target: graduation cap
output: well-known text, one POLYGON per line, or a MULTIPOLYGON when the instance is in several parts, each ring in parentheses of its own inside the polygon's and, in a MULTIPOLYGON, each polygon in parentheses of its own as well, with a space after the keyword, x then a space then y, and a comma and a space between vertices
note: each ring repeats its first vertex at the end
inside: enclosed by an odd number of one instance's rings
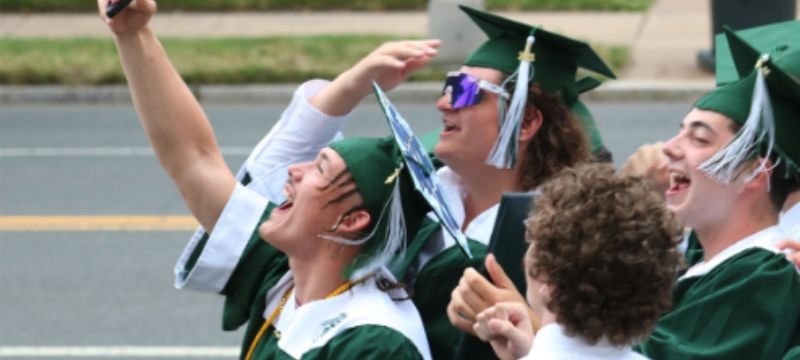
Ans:
MULTIPOLYGON (((800 50, 800 28, 800 21, 795 21, 780 22, 737 31, 735 32, 738 36, 759 53, 768 53, 773 61, 778 61, 782 57, 790 53, 800 50)), ((734 62, 725 32, 715 35, 715 63, 716 82, 718 86, 738 80, 740 76, 740 71, 734 62)), ((744 73, 749 73, 753 66, 741 65, 748 68, 744 73)))
POLYGON ((439 180, 432 162, 419 139, 413 133, 409 125, 393 105, 380 86, 373 82, 373 88, 379 103, 388 121, 398 147, 402 155, 405 168, 411 176, 416 189, 424 198, 435 214, 440 220, 444 228, 456 241, 467 256, 471 258, 471 252, 468 246, 466 237, 462 232, 441 192, 439 180))
MULTIPOLYGON (((714 111, 724 115, 742 125, 735 138, 699 167, 717 181, 728 183, 737 177, 740 165, 759 156, 765 156, 775 160, 773 166, 783 170, 785 176, 797 177, 800 173, 800 143, 796 140, 800 127, 800 49, 786 52, 788 45, 777 39, 777 46, 766 45, 766 48, 773 48, 775 52, 762 52, 729 28, 725 28, 725 34, 737 80, 717 88, 706 95, 695 104, 696 108, 714 111), (779 54, 773 58, 772 53, 779 54)), ((771 171, 765 164, 761 164, 753 173, 771 171)), ((781 26, 794 27, 794 23, 785 23, 781 26)))
MULTIPOLYGON (((615 78, 614 73, 586 43, 547 31, 539 27, 528 25, 462 5, 458 6, 485 32, 489 39, 477 48, 465 61, 463 65, 496 69, 510 75, 503 83, 515 82, 515 88, 507 109, 503 100, 499 102, 500 110, 501 132, 486 162, 498 168, 512 168, 516 160, 516 149, 519 130, 527 100, 528 85, 529 81, 539 84, 543 90, 552 93, 560 93, 562 102, 570 108, 577 100, 581 89, 575 79, 578 67, 595 72, 610 78, 615 78)), ((599 140, 599 135, 589 137, 599 140)))
POLYGON ((392 137, 380 138, 370 138, 357 137, 344 139, 333 143, 329 146, 342 157, 363 201, 362 206, 370 215, 374 223, 371 232, 358 239, 351 239, 332 234, 320 234, 320 238, 348 245, 363 246, 361 252, 346 269, 344 275, 351 279, 360 279, 383 266, 391 268, 399 264, 397 255, 403 252, 420 227, 429 209, 426 201, 415 189, 409 173, 402 168, 402 154, 392 137))

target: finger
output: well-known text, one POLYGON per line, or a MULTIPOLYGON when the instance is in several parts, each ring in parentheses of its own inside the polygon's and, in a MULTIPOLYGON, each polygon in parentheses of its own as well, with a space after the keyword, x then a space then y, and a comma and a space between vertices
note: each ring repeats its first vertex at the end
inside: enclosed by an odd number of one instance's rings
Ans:
POLYGON ((788 254, 788 259, 795 264, 796 267, 800 267, 800 252, 796 252, 796 253, 789 255, 788 254))
POLYGON ((480 306, 484 302, 474 300, 474 295, 469 290, 460 286, 455 289, 451 295, 451 304, 459 316, 471 322, 475 321, 477 317, 477 314, 488 306, 480 306))
POLYGON ((475 334, 473 327, 474 323, 473 321, 469 321, 461 316, 451 302, 447 309, 447 314, 450 321, 453 326, 460 330, 471 334, 475 334))
POLYGON ((437 39, 429 39, 425 40, 421 40, 409 42, 408 41, 407 46, 411 46, 427 55, 432 55, 436 53, 441 44, 441 41, 437 39))
POLYGON ((507 321, 503 321, 496 319, 492 319, 488 324, 489 331, 491 332, 491 339, 496 340, 503 338, 519 346, 529 347, 533 337, 533 333, 528 333, 515 327, 513 324, 507 321))
POLYGON ((488 254, 485 260, 486 268, 489 274, 492 281, 497 287, 505 289, 512 289, 516 291, 516 288, 512 281, 505 272, 496 260, 493 254, 488 254))
POLYGON ((467 268, 464 273, 457 289, 460 297, 467 306, 476 313, 481 311, 493 305, 492 294, 498 289, 493 285, 473 268, 467 268))
POLYGON ((778 243, 778 248, 782 250, 785 250, 800 251, 800 242, 795 241, 790 239, 786 239, 778 243))

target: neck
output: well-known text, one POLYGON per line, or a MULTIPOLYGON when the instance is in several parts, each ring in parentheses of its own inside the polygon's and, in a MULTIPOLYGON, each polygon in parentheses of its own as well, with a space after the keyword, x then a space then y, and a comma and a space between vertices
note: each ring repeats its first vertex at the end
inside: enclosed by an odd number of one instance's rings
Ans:
POLYGON ((324 299, 347 281, 342 275, 347 266, 351 263, 360 248, 332 243, 321 247, 332 251, 319 251, 317 256, 307 257, 289 257, 289 265, 293 276, 295 296, 298 304, 304 304, 312 301, 324 299))
POLYGON ((466 195, 464 203, 465 217, 462 229, 466 229, 470 222, 475 219, 478 215, 500 202, 503 192, 522 191, 519 185, 517 169, 498 169, 488 165, 482 164, 482 166, 470 169, 453 169, 461 179, 466 191, 466 195))
POLYGON ((705 226, 699 226, 694 229, 703 248, 704 252, 704 261, 708 261, 718 254, 737 242, 750 235, 769 227, 777 224, 778 218, 778 214, 769 202, 756 206, 747 207, 743 206, 734 207, 734 211, 723 221, 718 221, 713 224, 705 226))
POLYGON ((800 189, 789 194, 783 205, 782 212, 787 212, 794 206, 798 204, 800 204, 800 189))

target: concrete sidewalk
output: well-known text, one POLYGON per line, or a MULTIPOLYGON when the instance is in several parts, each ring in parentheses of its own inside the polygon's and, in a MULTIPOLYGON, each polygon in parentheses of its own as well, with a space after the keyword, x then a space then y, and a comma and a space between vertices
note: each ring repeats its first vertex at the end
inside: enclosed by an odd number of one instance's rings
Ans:
MULTIPOLYGON (((712 79, 711 75, 702 71, 697 65, 696 52, 711 45, 709 2, 701 0, 656 0, 647 13, 613 12, 502 12, 498 14, 527 23, 540 25, 547 29, 596 44, 628 46, 631 50, 630 64, 620 75, 620 79, 639 80, 655 80, 712 79)), ((427 35, 429 18, 426 12, 339 12, 324 12, 159 13, 153 20, 153 27, 160 36, 189 37, 251 37, 277 35, 297 35, 355 33, 380 33, 421 37, 427 35)), ((0 17, 0 37, 110 37, 109 33, 97 14, 20 14, 2 13, 0 17)))
MULTIPOLYGON (((675 97, 675 90, 688 89, 691 95, 713 86, 713 74, 701 70, 697 61, 697 51, 711 47, 711 27, 710 2, 701 0, 656 0, 647 13, 601 12, 502 12, 498 14, 527 23, 540 25, 547 29, 596 44, 628 46, 631 56, 628 66, 618 74, 618 80, 603 86, 599 90, 612 86, 632 92, 638 90, 671 89, 667 97, 675 97)), ((160 13, 153 19, 153 26, 159 36, 186 37, 252 37, 276 35, 348 34, 380 33, 421 37, 427 35, 429 18, 426 12, 399 12, 383 13, 361 12, 249 12, 245 13, 160 13)), ((1 13, 0 18, 0 37, 110 37, 108 30, 96 14, 21 14, 1 13)), ((644 94, 645 98, 657 98, 652 94, 644 94)))

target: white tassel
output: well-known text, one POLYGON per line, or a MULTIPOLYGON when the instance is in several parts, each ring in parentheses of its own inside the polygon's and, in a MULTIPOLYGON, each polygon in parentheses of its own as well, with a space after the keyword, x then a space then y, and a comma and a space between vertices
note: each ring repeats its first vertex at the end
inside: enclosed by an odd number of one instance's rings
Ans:
MULTIPOLYGON (((390 267, 391 260, 401 259, 395 255, 405 252, 406 242, 406 227, 400 190, 400 181, 398 177, 394 183, 391 198, 388 203, 388 219, 386 229, 386 239, 382 248, 376 252, 367 264, 355 270, 351 276, 351 279, 358 279, 367 275, 375 271, 384 266, 390 267)), ((387 209, 385 207, 381 215, 382 219, 387 209)))
POLYGON ((386 228, 386 239, 382 248, 377 251, 366 265, 362 266, 354 271, 351 276, 351 280, 361 278, 373 272, 380 267, 388 265, 394 259, 396 254, 404 252, 406 245, 406 230, 402 199, 400 191, 400 182, 399 171, 403 169, 401 164, 401 168, 393 174, 386 180, 394 182, 392 193, 390 197, 382 209, 379 217, 370 233, 363 237, 358 239, 350 239, 334 234, 318 234, 317 236, 323 239, 349 246, 357 246, 362 245, 374 237, 384 217, 388 214, 389 218, 386 228))
POLYGON ((534 59, 531 49, 535 41, 534 36, 528 36, 526 40, 526 45, 524 51, 520 53, 520 65, 516 72, 505 81, 512 79, 516 76, 516 83, 514 92, 509 106, 507 112, 501 99, 498 113, 499 117, 498 120, 502 122, 497 140, 485 163, 501 169, 506 168, 506 169, 513 168, 516 162, 517 149, 520 127, 524 116, 525 108, 527 101, 529 79, 533 77, 534 71, 531 65, 534 59))
MULTIPOLYGON (((775 139, 775 127, 773 110, 763 71, 758 67, 757 76, 749 115, 744 125, 735 138, 709 159, 700 165, 699 169, 704 172, 715 181, 725 184, 729 184, 737 177, 737 173, 741 165, 746 161, 760 156, 759 152, 759 146, 766 137, 767 143, 767 149, 765 157, 770 157, 772 153, 775 139)), ((767 172, 772 169, 763 161, 756 167, 750 175, 750 179, 761 172, 767 172)), ((762 61, 768 60, 766 56, 762 61)))

